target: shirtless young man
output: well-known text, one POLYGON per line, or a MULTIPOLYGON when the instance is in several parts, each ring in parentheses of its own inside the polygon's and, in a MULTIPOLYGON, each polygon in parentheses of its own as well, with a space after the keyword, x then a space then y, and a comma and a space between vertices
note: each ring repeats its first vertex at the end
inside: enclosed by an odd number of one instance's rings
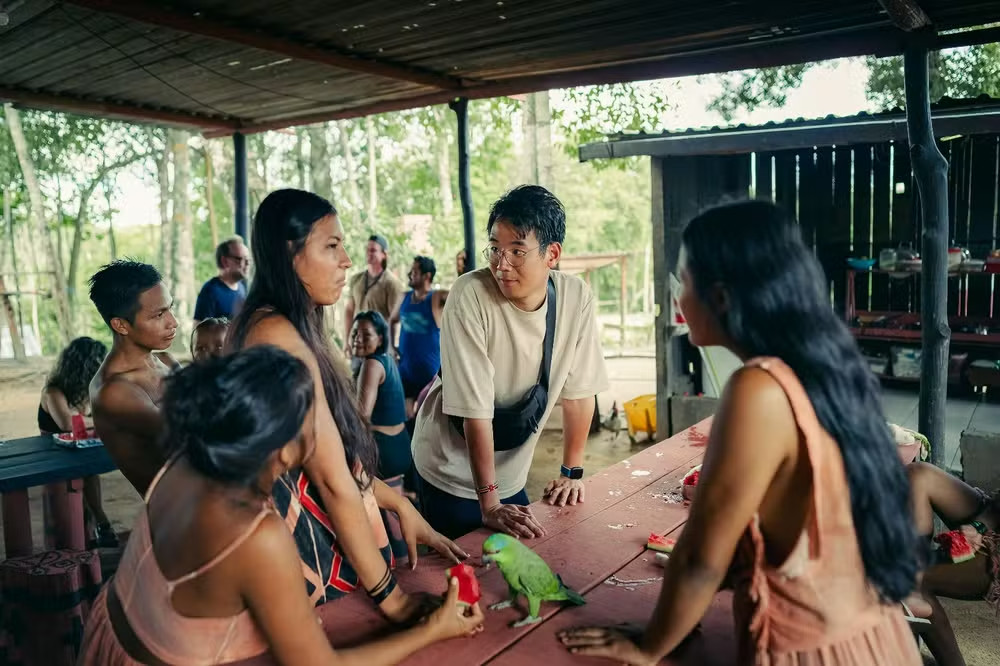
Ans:
POLYGON ((153 266, 129 260, 118 260, 104 266, 90 278, 90 297, 114 335, 112 348, 89 387, 95 427, 112 459, 139 493, 144 496, 152 480, 165 461, 158 442, 162 425, 159 403, 162 398, 164 377, 180 365, 164 350, 170 347, 177 330, 177 321, 171 311, 172 299, 158 271, 153 266))

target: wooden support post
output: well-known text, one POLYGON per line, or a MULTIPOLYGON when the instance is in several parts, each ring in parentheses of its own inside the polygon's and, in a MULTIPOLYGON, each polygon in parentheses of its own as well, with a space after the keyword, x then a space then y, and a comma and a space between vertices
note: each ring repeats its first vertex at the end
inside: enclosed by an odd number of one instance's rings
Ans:
POLYGON ((468 99, 460 98, 450 102, 449 107, 456 113, 457 127, 458 159, 459 180, 458 185, 463 216, 464 244, 466 254, 465 263, 465 272, 469 272, 475 269, 476 260, 475 239, 475 228, 470 176, 470 169, 468 145, 468 99))
POLYGON ((928 56, 928 38, 933 38, 933 31, 913 33, 904 55, 904 75, 908 133, 913 171, 919 192, 922 215, 922 253, 923 267, 921 278, 922 363, 919 405, 919 429, 931 442, 931 462, 940 467, 945 464, 944 450, 948 357, 950 334, 947 313, 947 259, 949 224, 948 201, 948 162, 937 148, 931 123, 928 56))
POLYGON ((620 260, 620 311, 619 315, 620 323, 620 354, 624 356, 626 344, 627 306, 627 267, 628 259, 624 255, 620 260))
POLYGON ((248 237, 249 205, 248 196, 246 137, 241 133, 236 131, 233 135, 234 155, 234 197, 235 233, 247 241, 248 237))

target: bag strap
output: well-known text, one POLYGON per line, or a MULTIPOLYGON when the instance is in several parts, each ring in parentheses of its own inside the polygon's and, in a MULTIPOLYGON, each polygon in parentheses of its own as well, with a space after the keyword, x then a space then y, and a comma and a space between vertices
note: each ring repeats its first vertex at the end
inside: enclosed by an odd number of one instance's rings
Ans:
POLYGON ((538 383, 547 390, 548 386, 554 342, 554 338, 556 322, 556 310, 557 298, 552 277, 550 275, 547 285, 547 296, 548 300, 546 318, 546 328, 543 346, 543 354, 538 383))

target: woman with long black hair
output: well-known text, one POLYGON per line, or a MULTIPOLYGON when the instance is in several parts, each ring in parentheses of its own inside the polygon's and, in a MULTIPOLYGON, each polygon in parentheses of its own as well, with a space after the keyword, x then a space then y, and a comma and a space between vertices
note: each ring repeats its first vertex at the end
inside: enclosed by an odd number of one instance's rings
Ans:
POLYGON ((573 629, 560 635, 565 645, 577 654, 606 656, 633 664, 652 664, 675 649, 693 631, 728 574, 733 588, 740 663, 908 666, 922 663, 899 603, 914 589, 918 568, 918 545, 910 508, 908 481, 880 407, 879 387, 847 329, 833 311, 821 267, 803 242, 798 228, 773 203, 745 202, 716 207, 695 218, 684 231, 680 262, 681 306, 695 346, 725 346, 746 363, 727 384, 713 425, 698 488, 688 520, 669 561, 657 607, 645 630, 634 634, 607 628, 573 629))
POLYGON ((314 378, 318 398, 308 419, 315 421, 316 453, 304 465, 282 474, 272 488, 276 506, 292 530, 302 558, 309 595, 316 605, 363 587, 389 620, 408 621, 422 610, 420 602, 397 587, 391 572, 393 560, 379 508, 397 513, 408 548, 410 567, 416 566, 418 543, 429 545, 454 561, 467 556, 458 546, 432 529, 407 500, 375 477, 378 466, 376 445, 358 409, 353 390, 343 369, 337 369, 323 325, 323 308, 339 301, 352 263, 344 247, 344 233, 335 208, 326 200, 310 192, 288 189, 271 192, 260 205, 254 218, 251 245, 256 270, 242 311, 230 328, 228 346, 235 350, 270 343, 305 361, 314 378))

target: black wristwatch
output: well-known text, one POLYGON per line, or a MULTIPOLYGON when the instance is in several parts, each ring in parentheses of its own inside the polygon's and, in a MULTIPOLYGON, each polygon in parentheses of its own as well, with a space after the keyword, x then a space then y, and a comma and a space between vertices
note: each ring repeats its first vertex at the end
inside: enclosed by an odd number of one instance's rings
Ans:
POLYGON ((584 472, 584 467, 574 467, 570 468, 565 465, 561 465, 561 476, 574 480, 582 479, 584 472))

